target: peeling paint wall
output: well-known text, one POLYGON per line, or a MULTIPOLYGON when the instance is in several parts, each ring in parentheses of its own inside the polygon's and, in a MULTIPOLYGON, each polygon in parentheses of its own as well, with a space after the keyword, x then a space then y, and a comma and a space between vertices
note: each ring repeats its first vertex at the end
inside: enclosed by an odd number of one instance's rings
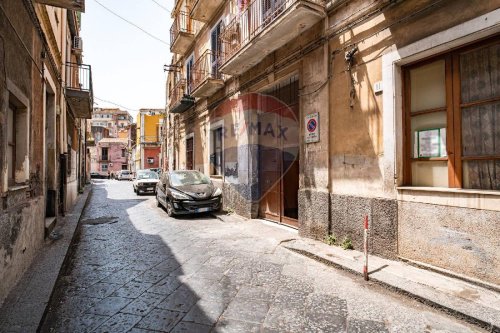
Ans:
POLYGON ((9 1, 3 3, 0 12, 0 78, 0 182, 2 186, 0 193, 0 305, 30 264, 43 243, 44 233, 45 198, 43 191, 43 154, 39 153, 43 150, 43 86, 37 66, 42 68, 41 43, 26 9, 21 1, 9 1), (27 156, 17 162, 15 178, 17 183, 15 187, 8 184, 6 146, 7 138, 6 130, 9 95, 14 95, 27 109, 23 113, 28 118, 20 119, 27 124, 22 126, 26 132, 19 144, 27 146, 27 156), (8 22, 8 16, 24 44, 29 46, 29 55, 8 22), (35 65, 30 57, 34 57, 35 65))

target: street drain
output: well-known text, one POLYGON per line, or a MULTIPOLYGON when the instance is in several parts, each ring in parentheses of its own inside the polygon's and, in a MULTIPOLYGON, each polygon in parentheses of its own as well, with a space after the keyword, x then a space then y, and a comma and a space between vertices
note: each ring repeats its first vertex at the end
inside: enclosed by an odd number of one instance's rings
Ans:
POLYGON ((82 220, 81 223, 87 225, 92 225, 109 224, 113 224, 118 222, 118 217, 98 217, 100 218, 88 219, 82 220))

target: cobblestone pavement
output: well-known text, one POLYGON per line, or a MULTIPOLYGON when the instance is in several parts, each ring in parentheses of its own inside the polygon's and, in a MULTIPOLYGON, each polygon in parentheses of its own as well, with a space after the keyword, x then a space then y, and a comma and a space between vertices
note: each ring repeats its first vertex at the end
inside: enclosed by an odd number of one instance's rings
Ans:
POLYGON ((244 221, 224 222, 207 215, 196 217, 168 218, 164 210, 157 207, 153 196, 135 196, 130 182, 104 180, 96 182, 92 196, 82 218, 80 233, 69 265, 63 271, 59 279, 41 332, 50 332, 245 332, 481 332, 481 330, 405 297, 393 293, 359 278, 291 252, 280 246, 280 242, 299 237, 295 233, 256 221, 244 221))

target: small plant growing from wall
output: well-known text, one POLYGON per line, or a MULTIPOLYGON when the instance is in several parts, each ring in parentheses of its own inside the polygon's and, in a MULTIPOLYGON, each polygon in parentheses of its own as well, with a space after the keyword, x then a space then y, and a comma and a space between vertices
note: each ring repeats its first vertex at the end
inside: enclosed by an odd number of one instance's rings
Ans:
POLYGON ((351 237, 345 236, 341 244, 341 247, 345 250, 350 250, 354 249, 354 248, 352 244, 352 240, 349 238, 351 237))
POLYGON ((330 234, 326 236, 325 237, 324 242, 329 245, 332 246, 336 244, 336 236, 334 234, 330 234))

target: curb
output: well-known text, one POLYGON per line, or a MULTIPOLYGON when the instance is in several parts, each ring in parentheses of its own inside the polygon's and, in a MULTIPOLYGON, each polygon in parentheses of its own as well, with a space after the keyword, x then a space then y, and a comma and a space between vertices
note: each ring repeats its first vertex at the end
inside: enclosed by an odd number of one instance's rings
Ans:
POLYGON ((93 184, 91 183, 87 196, 80 212, 78 218, 74 231, 65 253, 64 258, 59 269, 57 273, 57 277, 52 288, 49 299, 47 300, 45 309, 41 318, 38 324, 37 331, 39 333, 46 319, 49 308, 54 296, 58 279, 63 271, 69 264, 70 258, 73 253, 72 249, 77 242, 78 238, 80 234, 80 223, 82 219, 83 214, 87 207, 89 203, 93 193, 93 184))
MULTIPOLYGON (((454 317, 462 320, 493 333, 500 333, 500 327, 494 325, 478 318, 471 316, 459 311, 438 303, 429 299, 382 281, 374 277, 370 277, 370 281, 374 282, 387 289, 397 293, 411 298, 454 317)), ((290 251, 307 257, 332 267, 334 267, 358 276, 363 276, 362 273, 341 264, 328 260, 313 253, 301 249, 297 249, 283 245, 283 247, 290 251)))

